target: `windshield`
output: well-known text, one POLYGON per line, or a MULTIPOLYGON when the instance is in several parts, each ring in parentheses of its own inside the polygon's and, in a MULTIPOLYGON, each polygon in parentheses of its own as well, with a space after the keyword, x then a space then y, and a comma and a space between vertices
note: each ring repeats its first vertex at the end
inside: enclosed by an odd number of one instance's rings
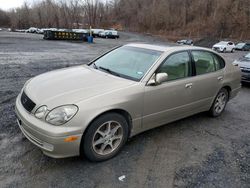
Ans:
POLYGON ((134 47, 124 46, 110 52, 97 60, 94 63, 96 68, 103 70, 109 73, 116 73, 113 75, 119 76, 133 80, 138 81, 143 77, 148 70, 153 64, 160 56, 163 53, 160 51, 152 50, 134 47))
POLYGON ((227 45, 228 43, 229 42, 222 41, 216 44, 221 45, 227 45))
POLYGON ((235 46, 238 47, 242 47, 246 44, 244 43, 239 43, 235 46))

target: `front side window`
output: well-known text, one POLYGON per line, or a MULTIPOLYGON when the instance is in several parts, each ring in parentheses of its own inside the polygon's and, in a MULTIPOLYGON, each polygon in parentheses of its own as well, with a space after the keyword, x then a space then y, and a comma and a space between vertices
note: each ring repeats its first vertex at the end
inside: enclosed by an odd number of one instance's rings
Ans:
POLYGON ((168 81, 173 80, 175 80, 187 77, 189 76, 190 68, 190 60, 188 52, 179 52, 168 57, 162 64, 157 72, 164 72, 168 74, 168 81))
POLYGON ((193 59, 195 63, 196 75, 200 75, 208 73, 216 71, 215 70, 215 66, 212 54, 208 52, 204 51, 192 51, 192 53, 193 59))
POLYGON ((112 51, 102 57, 98 59, 94 62, 96 68, 97 68, 102 71, 105 71, 109 73, 113 73, 114 75, 133 80, 138 81, 143 77, 148 70, 155 62, 161 55, 164 52, 160 51, 154 50, 135 47, 127 46, 123 46, 112 51))

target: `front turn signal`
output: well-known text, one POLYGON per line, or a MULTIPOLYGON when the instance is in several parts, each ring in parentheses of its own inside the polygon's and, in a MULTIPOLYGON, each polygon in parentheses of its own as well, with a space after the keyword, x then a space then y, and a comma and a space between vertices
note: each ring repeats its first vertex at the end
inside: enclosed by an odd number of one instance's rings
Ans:
POLYGON ((78 136, 71 136, 66 138, 65 137, 64 142, 72 142, 78 139, 78 136))

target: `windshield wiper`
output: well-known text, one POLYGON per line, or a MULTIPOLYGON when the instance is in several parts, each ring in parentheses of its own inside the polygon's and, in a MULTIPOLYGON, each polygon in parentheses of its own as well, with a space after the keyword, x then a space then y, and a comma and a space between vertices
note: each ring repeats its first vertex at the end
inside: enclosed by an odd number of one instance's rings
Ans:
POLYGON ((122 76, 118 73, 111 70, 110 69, 99 66, 98 68, 103 70, 111 74, 116 76, 120 77, 122 76))

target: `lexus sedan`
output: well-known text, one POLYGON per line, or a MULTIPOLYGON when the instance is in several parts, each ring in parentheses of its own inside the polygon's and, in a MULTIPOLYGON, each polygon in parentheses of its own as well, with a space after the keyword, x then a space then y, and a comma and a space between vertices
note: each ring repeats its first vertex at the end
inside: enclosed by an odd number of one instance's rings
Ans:
POLYGON ((173 47, 143 44, 128 44, 116 48, 87 64, 53 71, 39 75, 27 81, 16 100, 16 106, 17 122, 22 132, 32 143, 41 148, 44 154, 56 158, 83 155, 91 161, 102 161, 113 157, 119 152, 130 137, 142 132, 203 111, 208 111, 211 116, 216 117, 222 114, 228 101, 237 95, 241 87, 241 77, 239 67, 225 61, 221 56, 209 49, 187 46, 177 46, 173 47))
POLYGON ((234 61, 233 64, 233 65, 238 66, 240 67, 242 76, 242 82, 246 82, 250 83, 250 53, 247 54, 239 59, 234 61))

